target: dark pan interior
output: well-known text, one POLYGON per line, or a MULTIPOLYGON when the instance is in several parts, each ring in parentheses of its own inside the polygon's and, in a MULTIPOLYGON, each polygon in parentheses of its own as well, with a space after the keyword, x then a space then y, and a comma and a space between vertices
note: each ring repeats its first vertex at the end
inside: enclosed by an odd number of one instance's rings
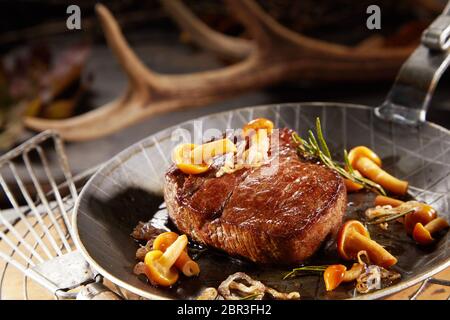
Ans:
MULTIPOLYGON (((75 222, 78 234, 77 243, 93 267, 118 285, 148 298, 167 298, 188 299, 193 298, 205 287, 216 286, 230 274, 239 271, 247 272, 261 281, 282 291, 299 291, 304 299, 339 299, 355 297, 355 292, 350 284, 330 293, 325 292, 321 276, 311 275, 289 280, 281 280, 290 267, 270 268, 256 266, 213 250, 204 251, 198 256, 202 274, 197 278, 183 278, 170 289, 155 288, 133 274, 137 244, 129 235, 139 221, 152 220, 158 226, 170 226, 162 197, 162 184, 164 172, 170 164, 171 149, 182 140, 172 138, 175 131, 177 138, 191 134, 195 143, 201 143, 202 134, 210 129, 241 128, 243 124, 256 117, 271 118, 277 127, 291 127, 304 136, 308 129, 313 128, 316 116, 321 118, 325 136, 335 157, 342 160, 343 149, 366 144, 382 157, 384 167, 393 174, 410 182, 410 196, 433 205, 441 215, 449 217, 448 203, 449 199, 450 149, 449 133, 444 129, 428 123, 418 128, 402 127, 378 120, 373 114, 371 108, 341 104, 307 103, 263 106, 236 110, 213 115, 187 122, 149 137, 122 152, 101 169, 84 188, 77 206, 75 222)), ((402 279, 392 286, 374 293, 356 297, 375 298, 392 293, 449 264, 449 235, 445 235, 435 246, 425 249, 420 248, 407 236, 399 224, 390 224, 389 231, 383 231, 375 226, 370 228, 372 237, 389 249, 400 260, 394 269, 402 274, 402 279)), ((373 194, 367 193, 350 194, 346 219, 361 216, 366 208, 372 204, 373 194)), ((327 264, 339 262, 332 242, 327 242, 308 264, 327 264)))

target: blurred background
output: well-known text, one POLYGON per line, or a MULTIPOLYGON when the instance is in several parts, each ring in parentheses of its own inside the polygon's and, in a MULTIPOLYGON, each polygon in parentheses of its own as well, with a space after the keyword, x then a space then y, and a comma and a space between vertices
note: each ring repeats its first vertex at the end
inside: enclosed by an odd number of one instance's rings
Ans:
MULTIPOLYGON (((58 0, 34 1, 28 0, 0 1, 0 149, 2 154, 37 133, 25 126, 24 119, 28 117, 51 119, 64 119, 79 115, 104 105, 120 96, 127 86, 127 77, 108 45, 95 10, 95 1, 82 0, 75 3, 81 8, 81 30, 68 30, 66 25, 68 1, 58 0)), ((378 106, 384 99, 403 60, 396 57, 391 64, 390 71, 375 77, 369 74, 346 74, 345 70, 331 79, 321 79, 302 72, 278 77, 277 81, 269 81, 240 89, 238 80, 235 91, 211 102, 199 98, 195 108, 191 108, 188 101, 181 109, 142 118, 140 122, 102 137, 79 141, 68 141, 68 152, 71 165, 75 172, 80 172, 104 162, 129 145, 157 131, 180 122, 206 114, 252 105, 287 102, 318 101, 337 101, 378 106)), ((362 0, 358 1, 342 0, 267 0, 257 2, 266 14, 291 31, 311 38, 345 45, 365 53, 382 49, 387 53, 402 50, 404 58, 418 44, 421 32, 443 9, 445 0, 362 0), (381 8, 381 30, 370 30, 366 28, 367 7, 374 4, 381 8)), ((226 67, 240 59, 219 52, 218 48, 204 48, 202 34, 196 35, 188 29, 182 30, 158 0, 110 0, 102 2, 113 14, 133 50, 150 70, 170 74, 184 74, 226 67)), ((253 35, 241 23, 235 12, 228 10, 225 1, 201 1, 185 0, 181 2, 202 23, 213 31, 241 39, 248 45, 253 35)), ((449 76, 445 76, 433 100, 427 119, 448 128, 450 124, 449 76)), ((284 49, 275 42, 270 54, 276 55, 284 49)), ((152 99, 143 103, 152 108, 152 99)), ((105 125, 107 118, 97 124, 105 125)))

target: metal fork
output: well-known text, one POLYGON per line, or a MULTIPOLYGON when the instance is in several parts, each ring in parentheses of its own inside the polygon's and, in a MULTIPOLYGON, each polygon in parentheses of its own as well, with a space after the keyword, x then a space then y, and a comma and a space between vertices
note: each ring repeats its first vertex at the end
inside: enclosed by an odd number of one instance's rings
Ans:
MULTIPOLYGON (((78 196, 75 181, 82 181, 85 176, 72 177, 67 157, 64 151, 64 145, 60 137, 55 132, 47 131, 37 135, 6 154, 0 158, 0 187, 3 192, 2 196, 7 200, 12 208, 8 218, 4 212, 0 212, 0 238, 3 245, 0 249, 0 256, 6 263, 11 265, 55 295, 56 299, 117 299, 118 296, 114 294, 102 284, 102 277, 90 268, 88 264, 79 252, 74 248, 71 221, 71 217, 73 205, 78 196), (57 181, 57 174, 64 179, 61 183, 57 181), (32 181, 27 186, 25 181, 32 181)), ((1 283, 4 278, 3 274, 0 280, 0 298, 2 288, 1 283)))

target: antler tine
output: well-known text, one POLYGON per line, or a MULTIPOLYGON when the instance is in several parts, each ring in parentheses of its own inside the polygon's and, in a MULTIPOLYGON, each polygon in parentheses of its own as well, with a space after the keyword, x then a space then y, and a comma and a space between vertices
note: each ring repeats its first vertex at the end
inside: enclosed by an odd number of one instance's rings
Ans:
POLYGON ((135 54, 129 46, 122 33, 115 19, 106 7, 99 5, 95 8, 101 20, 104 31, 109 43, 130 81, 128 89, 122 97, 87 113, 67 119, 59 120, 54 120, 31 117, 24 118, 25 125, 29 128, 40 131, 52 129, 58 132, 64 139, 72 141, 82 141, 98 138, 117 131, 154 114, 165 112, 188 106, 195 106, 202 105, 222 99, 226 96, 248 89, 259 87, 274 81, 258 72, 259 60, 253 54, 242 62, 223 69, 202 72, 186 75, 162 75, 148 69, 135 54), (240 85, 236 86, 236 79, 240 79, 240 85))
MULTIPOLYGON (((285 27, 279 23, 262 9, 256 1, 252 0, 226 0, 227 5, 231 11, 241 22, 252 35, 260 50, 269 52, 273 57, 274 55, 273 51, 280 51, 281 47, 285 53, 291 49, 298 50, 299 48, 307 50, 311 47, 315 50, 314 44, 318 41, 297 33, 285 27)), ((330 43, 326 43, 327 47, 333 48, 335 45, 330 43)))
POLYGON ((137 108, 142 104, 140 99, 130 99, 130 92, 122 97, 107 104, 84 114, 66 119, 60 120, 54 120, 32 117, 26 117, 24 123, 28 128, 39 131, 50 129, 57 131, 65 140, 72 141, 84 141, 101 137, 117 131, 124 127, 125 123, 130 123, 130 118, 136 115, 129 110, 132 109, 131 100, 134 102, 134 107, 137 108))
MULTIPOLYGON (((276 48, 274 48, 278 53, 271 52, 272 57, 279 55, 281 51, 288 51, 293 50, 296 55, 302 49, 302 54, 322 57, 325 56, 332 61, 336 59, 368 61, 370 64, 375 63, 380 65, 386 61, 398 65, 412 52, 414 46, 409 47, 389 48, 376 47, 371 50, 364 51, 357 47, 351 47, 310 38, 297 33, 287 28, 280 24, 269 15, 261 9, 259 5, 253 0, 226 0, 229 8, 239 19, 259 42, 258 46, 265 51, 272 51, 266 47, 273 43, 276 48), (283 46, 283 50, 279 49, 283 46)), ((216 44, 209 40, 212 34, 220 40, 221 34, 213 30, 203 23, 196 17, 178 0, 161 0, 164 5, 167 5, 169 12, 184 30, 198 36, 192 38, 199 45, 206 49, 210 49, 210 45, 216 44), (201 38, 202 34, 208 37, 205 41, 201 38)), ((228 55, 230 48, 237 48, 240 40, 249 43, 251 42, 246 40, 222 35, 226 40, 228 46, 224 47, 221 42, 217 41, 217 47, 212 49, 212 51, 221 55, 228 55)), ((243 51, 238 54, 244 56, 243 51)), ((388 65, 388 69, 393 65, 388 65)), ((285 59, 285 55, 281 58, 285 59)))
POLYGON ((150 98, 151 94, 157 94, 158 80, 158 75, 148 69, 136 55, 129 46, 122 33, 115 19, 107 8, 101 4, 97 4, 95 8, 102 25, 103 30, 109 45, 118 59, 120 64, 128 77, 129 83, 127 90, 121 97, 107 104, 87 113, 67 119, 59 120, 54 120, 31 117, 26 117, 24 121, 25 125, 30 128, 35 130, 42 131, 48 129, 52 129, 60 133, 63 138, 74 141, 82 141, 97 138, 112 133, 121 129, 125 126, 138 120, 137 114, 140 112, 133 112, 133 109, 142 109, 150 98))
POLYGON ((230 10, 241 22, 252 36, 258 47, 263 50, 270 47, 273 42, 272 38, 278 38, 280 32, 274 32, 273 27, 272 19, 264 13, 264 12, 255 1, 241 0, 237 1, 233 0, 226 0, 226 3, 230 10))
MULTIPOLYGON (((100 137, 117 131, 155 114, 182 108, 204 105, 247 90, 253 90, 301 75, 303 79, 325 81, 372 80, 385 79, 394 75, 403 61, 410 53, 413 48, 399 48, 363 50, 313 39, 296 33, 284 27, 267 14, 253 0, 227 0, 232 12, 237 15, 252 34, 255 42, 251 50, 245 56, 242 47, 239 52, 246 58, 238 63, 221 69, 180 75, 164 75, 149 70, 130 48, 113 16, 104 6, 100 5, 96 8, 109 43, 130 80, 129 88, 123 97, 97 109, 79 116, 63 120, 50 120, 34 118, 25 118, 25 123, 28 127, 38 130, 53 129, 59 132, 67 140, 86 140, 100 137)), ((189 30, 210 35, 210 43, 218 42, 233 53, 239 40, 224 36, 219 38, 207 26, 194 23, 197 18, 183 9, 178 15, 189 30)), ((166 0, 172 10, 180 8, 175 1, 166 0)))
POLYGON ((188 32, 194 42, 198 45, 216 54, 221 57, 233 60, 241 60, 247 57, 254 48, 253 42, 240 38, 227 36, 212 29, 195 16, 180 0, 161 0, 161 2, 166 11, 180 27, 182 29, 188 32))
POLYGON ((106 38, 110 47, 122 66, 133 86, 142 86, 143 82, 146 81, 151 83, 155 83, 156 75, 147 68, 137 56, 130 47, 127 42, 116 20, 105 6, 101 4, 97 4, 95 7, 96 12, 100 20, 106 38))
POLYGON ((375 59, 378 64, 382 62, 378 59, 394 59, 399 58, 404 60, 411 52, 413 47, 404 49, 405 47, 384 49, 385 48, 376 48, 370 52, 363 52, 357 51, 352 47, 329 42, 308 37, 293 31, 283 26, 268 14, 253 0, 226 0, 229 7, 240 19, 243 24, 255 35, 255 40, 266 45, 275 44, 277 49, 272 49, 278 51, 282 45, 288 48, 293 48, 297 54, 301 49, 303 54, 317 56, 321 56, 326 55, 330 61, 337 59, 345 59, 350 58, 360 60, 370 60, 375 59))

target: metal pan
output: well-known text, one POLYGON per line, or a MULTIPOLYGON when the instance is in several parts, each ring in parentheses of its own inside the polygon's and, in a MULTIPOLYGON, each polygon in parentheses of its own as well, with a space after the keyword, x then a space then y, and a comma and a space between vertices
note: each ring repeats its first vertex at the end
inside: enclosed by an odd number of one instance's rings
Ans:
MULTIPOLYGON (((351 286, 342 286, 330 293, 326 292, 319 276, 308 276, 291 280, 281 280, 286 269, 262 268, 227 256, 209 249, 199 257, 199 262, 202 272, 198 278, 184 279, 170 289, 155 288, 133 274, 137 244, 129 235, 137 222, 152 219, 155 224, 169 226, 162 195, 164 173, 170 164, 170 157, 173 147, 180 142, 172 139, 173 132, 182 128, 194 138, 194 143, 202 143, 201 138, 208 129, 240 128, 251 119, 258 117, 270 118, 278 127, 290 127, 304 135, 313 126, 316 116, 321 118, 325 136, 336 158, 342 158, 342 151, 358 145, 367 145, 381 156, 386 170, 410 182, 410 196, 430 204, 443 216, 450 220, 449 202, 450 198, 450 131, 425 121, 426 110, 437 82, 449 63, 450 6, 424 33, 422 44, 404 65, 385 103, 376 109, 366 106, 335 103, 298 103, 252 107, 215 114, 180 124, 162 131, 143 140, 120 153, 100 169, 85 186, 75 206, 74 224, 76 244, 92 267, 104 276, 121 287, 146 298, 171 299, 192 299, 205 287, 216 286, 230 274, 239 271, 247 272, 256 278, 282 291, 299 290, 303 299, 376 299, 393 293, 413 285, 450 265, 450 238, 448 234, 427 250, 416 246, 399 225, 391 224, 389 232, 382 232, 376 226, 370 230, 373 237, 395 255, 399 262, 395 268, 403 275, 399 282, 389 287, 364 295, 356 295, 351 286)), ((360 193, 349 196, 347 218, 358 217, 372 202, 373 193, 360 193)), ((339 261, 332 248, 322 248, 312 260, 310 264, 324 264, 339 261)))

